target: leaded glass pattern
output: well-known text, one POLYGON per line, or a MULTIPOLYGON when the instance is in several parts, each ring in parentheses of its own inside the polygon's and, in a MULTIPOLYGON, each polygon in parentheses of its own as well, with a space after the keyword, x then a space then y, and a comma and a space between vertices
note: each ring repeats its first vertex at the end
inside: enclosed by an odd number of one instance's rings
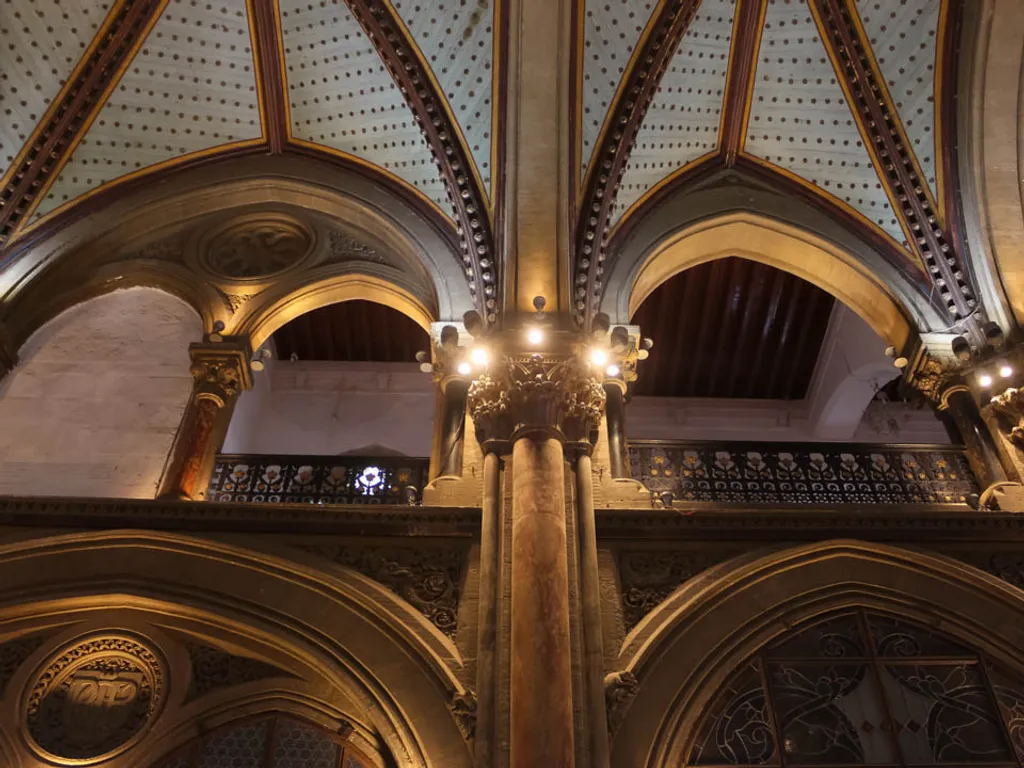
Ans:
POLYGON ((894 616, 855 610, 832 614, 797 628, 769 644, 717 694, 698 725, 687 763, 696 766, 929 766, 980 765, 1021 767, 1024 763, 1024 683, 982 659, 980 655, 933 628, 914 624, 894 616))
POLYGON ((317 730, 296 722, 290 722, 278 727, 273 753, 273 768, 337 768, 339 757, 339 746, 317 730))
POLYGON ((225 725, 207 734, 188 745, 174 751, 171 756, 156 764, 158 768, 372 768, 374 764, 337 733, 287 715, 279 714, 261 716, 225 725))

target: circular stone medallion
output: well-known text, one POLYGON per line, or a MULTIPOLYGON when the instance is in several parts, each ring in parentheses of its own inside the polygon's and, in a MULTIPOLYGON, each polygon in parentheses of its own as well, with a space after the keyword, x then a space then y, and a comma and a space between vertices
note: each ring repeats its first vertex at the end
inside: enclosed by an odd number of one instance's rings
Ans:
POLYGON ((157 654, 140 639, 132 636, 106 634, 78 639, 50 658, 37 672, 30 687, 25 710, 26 732, 33 747, 41 756, 60 765, 82 765, 105 760, 127 749, 141 739, 160 713, 164 703, 166 691, 164 664, 157 654))
POLYGON ((258 213, 234 218, 205 233, 199 248, 200 258, 205 267, 216 276, 235 281, 247 281, 265 279, 288 270, 302 262, 313 247, 314 238, 310 231, 296 219, 282 214, 258 213))

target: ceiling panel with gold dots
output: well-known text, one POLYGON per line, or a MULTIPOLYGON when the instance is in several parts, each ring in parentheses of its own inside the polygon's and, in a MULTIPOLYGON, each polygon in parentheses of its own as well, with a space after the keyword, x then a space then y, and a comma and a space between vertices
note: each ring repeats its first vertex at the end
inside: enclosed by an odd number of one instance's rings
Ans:
POLYGON ((250 36, 245 0, 218 0, 217 4, 198 0, 171 0, 35 213, 40 216, 93 189, 125 175, 162 162, 240 140, 259 139, 262 133, 250 36))
POLYGON ((869 156, 805 0, 770 0, 765 19, 745 144, 745 151, 799 176, 846 203, 902 244, 905 237, 869 156))
POLYGON ((491 177, 493 9, 492 0, 395 0, 394 5, 435 76, 467 143, 485 187, 489 190, 491 177))
POLYGON ((888 0, 857 0, 857 8, 886 84, 927 181, 934 193, 936 186, 935 114, 934 107, 937 27, 941 3, 936 0, 905 0, 901 4, 888 0))
POLYGON ((1 0, 0 5, 0 133, 0 175, 8 169, 85 52, 112 5, 112 0, 82 0, 72 3, 55 0, 1 0))
POLYGON ((452 210, 443 181, 426 141, 415 121, 414 115, 374 47, 342 0, 325 1, 313 4, 303 0, 282 0, 280 4, 292 133, 295 138, 323 145, 350 154, 387 170, 415 187, 446 211, 452 210))
POLYGON ((581 174, 585 174, 604 120, 633 52, 656 4, 653 0, 587 0, 585 9, 582 98, 582 127, 581 174))
POLYGON ((735 0, 704 0, 679 45, 662 78, 636 138, 616 198, 612 224, 646 192, 674 171, 717 148, 729 60, 735 7, 735 0))

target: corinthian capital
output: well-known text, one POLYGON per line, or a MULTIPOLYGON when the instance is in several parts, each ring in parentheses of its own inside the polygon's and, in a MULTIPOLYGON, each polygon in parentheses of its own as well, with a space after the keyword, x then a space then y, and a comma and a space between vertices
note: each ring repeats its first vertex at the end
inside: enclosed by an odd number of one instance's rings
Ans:
POLYGON ((242 391, 252 387, 252 376, 249 361, 250 356, 248 344, 240 340, 226 340, 222 342, 212 343, 195 343, 190 345, 191 371, 194 381, 195 392, 198 399, 209 399, 221 406, 238 395, 242 391))
POLYGON ((476 425, 478 439, 482 444, 508 442, 528 434, 545 434, 570 443, 585 443, 599 425, 605 402, 605 394, 600 381, 576 356, 564 355, 533 354, 510 356, 496 362, 491 371, 478 377, 471 386, 468 401, 470 412, 476 425))

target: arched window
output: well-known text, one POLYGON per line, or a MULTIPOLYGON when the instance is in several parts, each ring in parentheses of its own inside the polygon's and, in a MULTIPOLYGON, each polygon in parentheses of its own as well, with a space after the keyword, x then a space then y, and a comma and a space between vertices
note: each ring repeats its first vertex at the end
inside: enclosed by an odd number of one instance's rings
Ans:
POLYGON ((1024 759, 1024 685, 970 649, 934 630, 890 616, 855 609, 829 615, 774 641, 748 662, 716 696, 701 719, 687 761, 690 766, 851 766, 943 766, 970 764, 1017 767, 1024 759))
POLYGON ((265 716, 235 722, 214 730, 175 752, 169 757, 157 763, 157 768, 372 768, 373 764, 340 736, 317 726, 286 716, 265 716))

